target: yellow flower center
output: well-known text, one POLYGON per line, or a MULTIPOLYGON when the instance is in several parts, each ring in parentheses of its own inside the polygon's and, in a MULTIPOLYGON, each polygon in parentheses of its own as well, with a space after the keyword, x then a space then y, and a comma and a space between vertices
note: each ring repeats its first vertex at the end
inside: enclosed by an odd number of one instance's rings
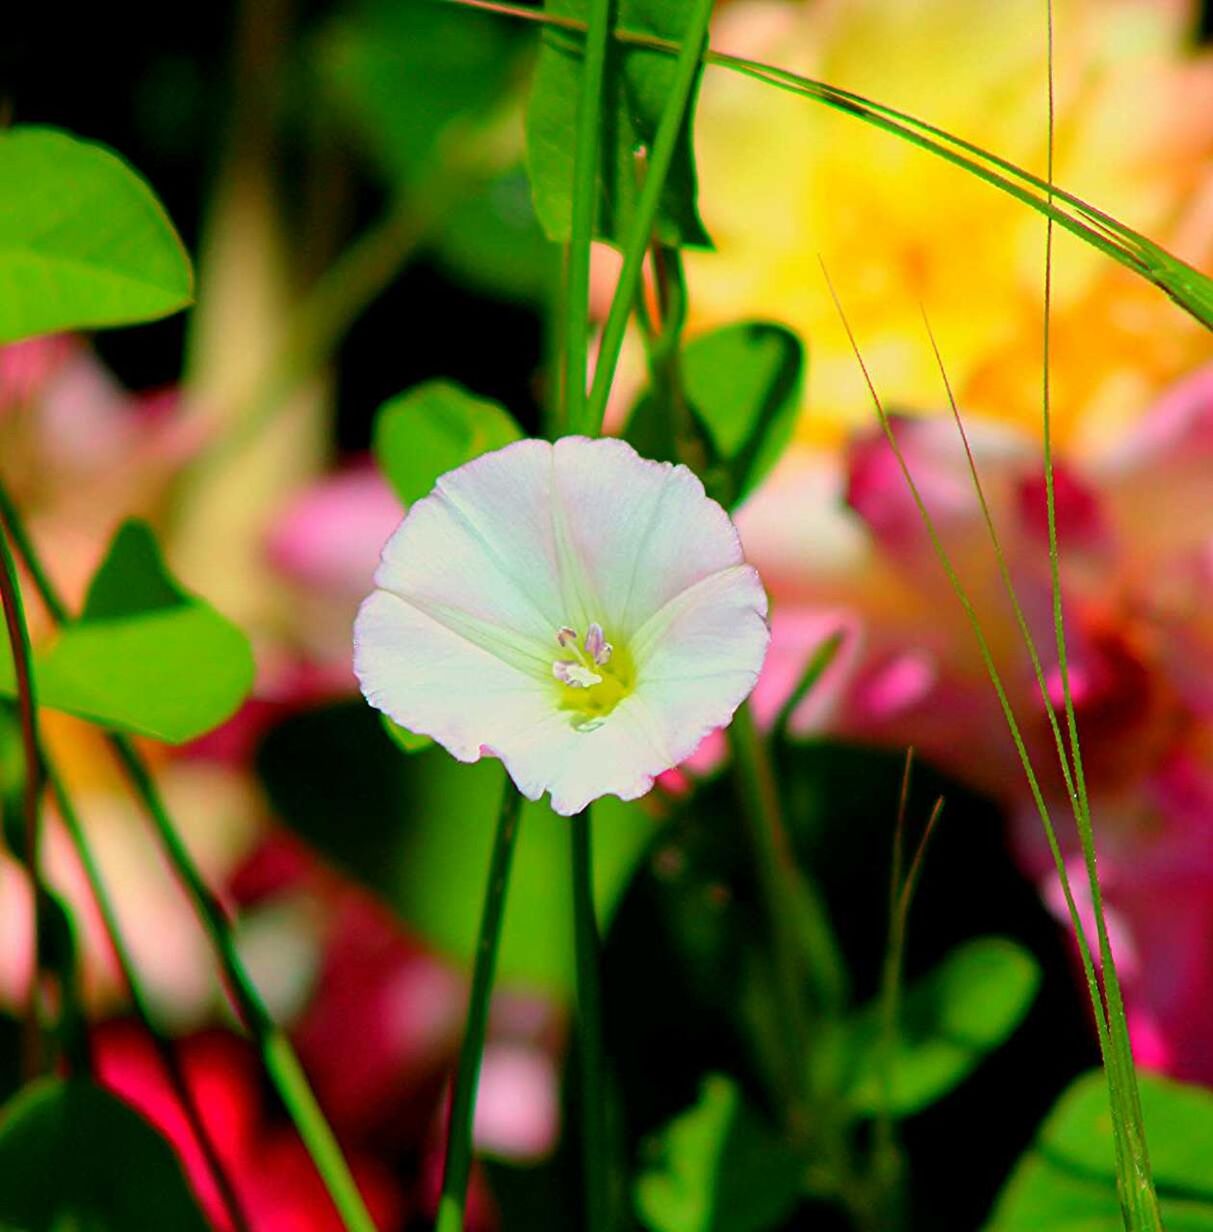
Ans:
POLYGON ((625 646, 612 644, 606 637, 600 625, 592 622, 583 640, 573 628, 563 627, 557 633, 557 641, 564 653, 553 662, 553 676, 558 685, 558 708, 570 712, 573 727, 583 732, 595 729, 634 688, 636 680, 634 660, 625 646))

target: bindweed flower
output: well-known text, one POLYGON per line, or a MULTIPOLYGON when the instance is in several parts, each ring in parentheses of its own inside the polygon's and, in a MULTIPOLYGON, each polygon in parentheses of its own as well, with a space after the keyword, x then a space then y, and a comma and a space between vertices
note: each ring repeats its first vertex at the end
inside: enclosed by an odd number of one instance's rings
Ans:
POLYGON ((689 756, 709 732, 727 723, 755 684, 767 648, 766 597, 757 573, 745 560, 731 520, 686 467, 643 460, 622 441, 569 437, 553 443, 520 441, 442 476, 432 494, 415 504, 384 549, 373 593, 364 601, 355 624, 355 670, 368 702, 411 731, 431 736, 462 762, 497 755, 523 794, 535 800, 548 791, 555 811, 569 816, 606 793, 632 800, 650 790, 654 777, 689 756))

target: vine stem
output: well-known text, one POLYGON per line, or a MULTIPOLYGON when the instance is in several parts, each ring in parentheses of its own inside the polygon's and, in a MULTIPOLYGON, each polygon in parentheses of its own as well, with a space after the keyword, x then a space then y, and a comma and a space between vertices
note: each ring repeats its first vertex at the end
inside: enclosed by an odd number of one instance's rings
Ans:
POLYGON ((485 891, 464 1031, 454 1086, 446 1146, 442 1187, 435 1232, 462 1232, 473 1151, 473 1124, 479 1075, 482 1059, 508 886, 520 820, 521 795, 507 777, 498 818, 485 891))
POLYGON ((39 1019, 39 990, 42 965, 40 911, 42 890, 40 805, 41 785, 36 690, 32 668, 32 650, 16 566, 7 535, 0 527, 0 594, 15 671, 21 738, 25 768, 23 790, 23 820, 24 860, 31 887, 33 953, 28 993, 23 1019, 22 1038, 22 1069, 26 1080, 35 1077, 41 1066, 41 1031, 39 1019))
MULTIPOLYGON (((267 1074, 302 1140, 348 1232, 375 1232, 375 1227, 338 1144, 317 1103, 289 1039, 270 1014, 239 953, 231 920, 206 882, 174 824, 144 759, 127 736, 109 731, 106 738, 155 829, 158 838, 215 949, 232 1002, 258 1048, 267 1074)), ((10 497, 0 483, 0 511, 47 608, 57 623, 67 618, 67 608, 41 564, 35 548, 10 497)))
POLYGON ((603 1041, 600 978, 600 947, 593 895, 592 826, 589 808, 571 817, 570 832, 578 1048, 582 1136, 582 1160, 585 1201, 585 1226, 589 1232, 607 1232, 613 1226, 612 1173, 606 1109, 607 1087, 603 1041))
POLYGON ((79 859, 136 1016, 151 1041, 174 1094, 185 1116, 191 1132, 201 1151, 227 1216, 236 1232, 252 1232, 252 1226, 206 1126, 197 1100, 185 1077, 180 1060, 172 1044, 156 1026, 150 998, 144 988, 132 955, 126 943, 117 914, 100 866, 74 804, 61 777, 47 753, 42 751, 42 764, 46 779, 55 798, 58 811, 79 859))

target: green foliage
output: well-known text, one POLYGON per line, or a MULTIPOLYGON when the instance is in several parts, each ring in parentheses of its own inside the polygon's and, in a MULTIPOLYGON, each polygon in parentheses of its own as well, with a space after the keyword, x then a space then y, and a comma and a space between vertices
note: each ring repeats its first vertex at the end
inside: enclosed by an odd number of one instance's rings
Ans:
MULTIPOLYGON (((610 44, 606 71, 596 234, 622 247, 639 198, 645 167, 637 152, 651 149, 674 75, 674 60, 659 51, 610 44)), ((581 90, 582 54, 581 39, 551 27, 544 32, 527 115, 527 160, 536 215, 549 238, 563 244, 571 238, 573 169, 577 103, 581 90)), ((697 189, 691 131, 692 102, 665 183, 655 225, 655 234, 664 244, 706 246, 711 243, 696 210, 697 189)), ((693 6, 687 0, 620 0, 617 15, 620 26, 662 38, 680 41, 693 6)), ((546 11, 555 16, 585 20, 587 0, 549 0, 546 11)))
MULTIPOLYGON (((320 69, 341 110, 350 118, 391 185, 409 186, 432 169, 439 156, 439 143, 445 143, 456 125, 481 119, 501 95, 514 72, 520 40, 506 24, 489 17, 421 0, 364 0, 332 27, 320 48, 320 69)), ((449 158, 452 153, 444 148, 441 156, 449 158)))
POLYGON ((386 715, 381 713, 380 718, 382 727, 392 741, 404 752, 410 754, 422 751, 433 746, 434 742, 430 737, 411 732, 397 724, 386 715))
MULTIPOLYGON (((977 938, 957 948, 927 974, 910 985, 904 996, 892 1059, 888 1097, 890 1115, 909 1116, 943 1097, 971 1073, 986 1055, 1005 1041, 1028 1012, 1039 986, 1040 974, 1035 960, 1022 948, 1003 938, 977 938)), ((843 1051, 849 1071, 845 1094, 846 1103, 856 1115, 876 1115, 885 1105, 885 1045, 880 1004, 865 1006, 846 1026, 843 1051)))
POLYGON ((681 391, 649 389, 637 402, 628 424, 627 437, 643 454, 674 460, 679 449, 670 436, 670 423, 677 411, 668 404, 673 397, 684 396, 697 440, 692 448, 705 458, 699 469, 711 495, 733 508, 754 491, 775 465, 792 437, 800 407, 805 365, 805 350, 796 334, 775 322, 738 322, 698 337, 683 346, 676 365, 681 391))
POLYGON ((520 164, 470 187, 436 223, 433 240, 434 253, 455 279, 507 299, 539 303, 551 292, 559 275, 559 252, 547 241, 535 218, 525 171, 520 164))
MULTIPOLYGON (((194 739, 227 719, 251 691, 254 669, 250 646, 242 633, 208 604, 182 589, 167 571, 150 529, 143 522, 127 521, 119 529, 92 582, 81 618, 64 626, 52 643, 34 657, 39 702, 109 727, 178 744, 194 739)), ((15 695, 15 675, 8 646, 0 651, 0 695, 15 695)))
MULTIPOLYGON (((1091 1072, 1073 1083, 1044 1120, 1036 1140, 1019 1162, 999 1198, 989 1223, 989 1232, 1120 1232, 1123 1225, 1118 1198, 1107 1081, 1102 1072, 1091 1072)), ((1213 1227, 1213 1093, 1146 1074, 1138 1075, 1154 1180, 1158 1190, 1164 1222, 1169 1232, 1209 1232, 1213 1227)))
POLYGON ((144 181, 116 155, 100 146, 49 128, 19 126, 0 133, 0 285, 0 343, 44 333, 150 320, 175 312, 191 301, 192 275, 188 258, 164 211, 144 181))
POLYGON ((646 1164, 635 1185, 635 1204, 645 1226, 655 1232, 757 1232, 777 1226, 795 1208, 805 1168, 777 1134, 746 1102, 738 1086, 724 1075, 714 1074, 704 1079, 698 1102, 669 1123, 647 1145, 646 1164))
MULTIPOLYGON (((317 710, 287 721, 270 733, 257 762, 275 810, 292 828, 389 902, 402 918, 448 955, 471 964, 495 821, 504 782, 504 769, 493 760, 463 766, 437 747, 405 758, 386 736, 376 714, 360 702, 317 710)), ((525 803, 513 866, 498 971, 500 982, 565 996, 572 986, 568 821, 552 813, 545 803, 525 803)), ((607 798, 595 804, 594 859, 596 903, 604 926, 655 827, 642 808, 607 798)))
POLYGON ((520 439, 522 433, 509 413, 495 402, 477 398, 453 383, 435 380, 424 383, 386 402, 377 413, 374 431, 374 452, 378 465, 406 506, 430 493, 438 477, 479 456, 520 439))
POLYGON ((45 1079, 23 1090, 6 1108, 0 1130, 0 1223, 29 1232, 63 1232, 68 1228, 92 1232, 205 1232, 208 1225, 198 1209, 174 1151, 131 1107, 86 1080, 45 1079))

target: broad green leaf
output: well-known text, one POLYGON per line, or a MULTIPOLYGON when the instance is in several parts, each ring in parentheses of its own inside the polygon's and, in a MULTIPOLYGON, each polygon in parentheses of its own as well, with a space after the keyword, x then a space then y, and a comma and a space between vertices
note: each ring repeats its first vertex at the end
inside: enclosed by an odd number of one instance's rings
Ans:
MULTIPOLYGON (((962 1082, 987 1055, 1003 1043, 1025 1016, 1035 998, 1040 978, 1038 966, 1028 951, 1003 938, 978 938, 957 948, 922 978, 909 985, 903 998, 891 1073, 888 1109, 893 1116, 908 1116, 937 1101, 962 1082)), ((844 1096, 857 1115, 874 1115, 885 1105, 884 1042, 880 1004, 870 1003, 849 1024, 843 1050, 853 1068, 844 1096)))
POLYGON ((380 718, 382 727, 392 741, 404 752, 410 754, 422 751, 431 747, 434 743, 431 737, 414 733, 397 724, 386 715, 381 714, 380 718))
POLYGON ((511 416, 497 403, 475 397, 457 385, 444 381, 428 381, 386 402, 377 413, 374 431, 374 452, 378 465, 406 506, 428 494, 440 476, 486 452, 493 451, 521 438, 522 433, 511 416))
MULTIPOLYGON (((603 98, 604 115, 596 235, 622 246, 637 204, 644 167, 639 152, 651 149, 673 77, 673 60, 662 52, 613 44, 609 47, 603 98)), ((570 239, 576 115, 582 69, 581 42, 562 31, 549 29, 544 32, 527 115, 527 162, 536 214, 549 239, 562 243, 570 239)), ((711 245, 696 206, 697 187, 691 133, 693 101, 665 184, 655 226, 656 236, 666 245, 711 245)), ((691 7, 687 0, 619 0, 617 21, 630 29, 677 43, 688 23, 691 7)), ((585 19, 587 0, 548 0, 546 11, 557 18, 585 19)))
POLYGON ((339 18, 320 45, 321 71, 343 112, 350 117, 389 181, 400 186, 416 181, 438 158, 438 146, 454 122, 481 117, 503 93, 516 69, 516 52, 524 42, 506 24, 484 15, 448 8, 428 0, 364 0, 339 18))
POLYGON ((147 184, 119 157, 101 146, 50 128, 20 126, 0 131, 0 309, 0 344, 43 333, 137 322, 166 316, 191 302, 192 276, 189 260, 169 220, 147 184))
MULTIPOLYGON (((179 744, 195 738, 228 719, 252 689, 254 668, 251 650, 243 634, 208 604, 182 589, 167 571, 149 527, 130 520, 119 529, 91 585, 81 618, 64 626, 48 647, 35 653, 35 673, 39 702, 109 727, 179 744)), ((14 696, 15 680, 10 651, 0 649, 0 695, 14 696)))
POLYGON ((0 1125, 0 1223, 31 1232, 61 1232, 65 1229, 109 1232, 206 1232, 208 1225, 198 1208, 174 1151, 143 1117, 117 1098, 82 1078, 68 1081, 48 1078, 24 1089, 4 1110, 0 1125))
POLYGON ((644 1226, 654 1232, 756 1232, 781 1226, 796 1205, 803 1178, 803 1165, 753 1109, 749 1108, 734 1081, 716 1073, 704 1079, 698 1102, 665 1126, 647 1145, 645 1166, 635 1185, 635 1203, 644 1226))
MULTIPOLYGON (((1019 1162, 998 1199, 987 1228, 991 1232, 1120 1232, 1123 1226, 1116 1190, 1115 1167, 1107 1083, 1102 1071, 1082 1076, 1066 1091, 1041 1126, 1036 1141, 1019 1162)), ((1152 1168, 1167 1232, 1212 1232, 1213 1221, 1213 1092, 1146 1074, 1138 1075, 1152 1168)))
MULTIPOLYGON (((404 758, 386 735, 376 713, 360 702, 320 709, 288 720, 270 733, 258 756, 258 768, 277 814, 302 836, 393 905, 399 915, 444 953, 469 964, 474 950, 493 833, 504 780, 501 764, 488 758, 474 765, 460 764, 438 747, 404 758)), ((502 982, 559 996, 569 995, 572 985, 568 823, 542 803, 524 804, 507 903, 498 974, 502 982)), ((604 928, 656 825, 640 806, 607 798, 595 804, 594 851, 595 898, 604 928)))
POLYGON ((547 241, 535 217, 525 172, 520 164, 465 191, 435 225, 432 243, 436 257, 459 281, 511 300, 541 302, 559 276, 559 251, 547 241))

